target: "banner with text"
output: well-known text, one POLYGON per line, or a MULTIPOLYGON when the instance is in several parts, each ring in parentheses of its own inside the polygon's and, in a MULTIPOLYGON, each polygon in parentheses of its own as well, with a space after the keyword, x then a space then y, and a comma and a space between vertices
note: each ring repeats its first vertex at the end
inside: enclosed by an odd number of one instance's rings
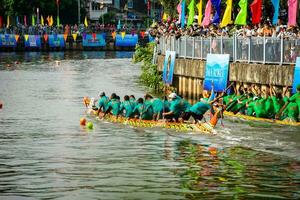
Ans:
POLYGON ((38 35, 29 35, 28 38, 25 39, 25 47, 41 48, 41 37, 38 35))
POLYGON ((61 48, 65 47, 65 43, 64 36, 61 34, 56 34, 54 35, 49 35, 48 38, 49 43, 49 47, 53 48, 54 47, 63 47, 61 48))
POLYGON ((17 45, 16 38, 15 40, 15 35, 11 34, 0 34, 0 47, 16 47, 17 45))
POLYGON ((296 62, 294 73, 293 89, 293 93, 296 93, 297 84, 298 86, 300 83, 300 57, 297 57, 296 62))
POLYGON ((214 91, 219 92, 221 92, 225 90, 227 86, 228 79, 229 63, 229 59, 230 55, 228 54, 208 54, 207 57, 206 67, 205 72, 204 89, 207 90, 211 90, 212 82, 214 83, 214 91))
POLYGON ((83 47, 101 47, 106 46, 105 34, 86 34, 84 38, 83 36, 83 47))
POLYGON ((137 34, 131 35, 133 34, 126 34, 123 38, 121 34, 118 34, 116 35, 115 46, 124 47, 132 47, 136 46, 136 45, 138 42, 138 36, 137 34))
POLYGON ((163 75, 163 82, 166 84, 171 85, 173 82, 173 76, 175 64, 176 52, 174 51, 166 51, 165 56, 164 62, 163 75))

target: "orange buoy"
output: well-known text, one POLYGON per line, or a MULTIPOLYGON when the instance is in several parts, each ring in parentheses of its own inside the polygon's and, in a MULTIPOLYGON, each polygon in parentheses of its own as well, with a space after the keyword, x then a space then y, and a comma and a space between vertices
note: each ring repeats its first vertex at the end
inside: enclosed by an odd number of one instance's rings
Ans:
POLYGON ((86 124, 86 119, 85 118, 81 118, 80 120, 80 124, 81 126, 85 126, 86 124))
POLYGON ((90 99, 89 98, 85 96, 83 99, 83 102, 86 107, 88 107, 88 106, 90 103, 90 99))

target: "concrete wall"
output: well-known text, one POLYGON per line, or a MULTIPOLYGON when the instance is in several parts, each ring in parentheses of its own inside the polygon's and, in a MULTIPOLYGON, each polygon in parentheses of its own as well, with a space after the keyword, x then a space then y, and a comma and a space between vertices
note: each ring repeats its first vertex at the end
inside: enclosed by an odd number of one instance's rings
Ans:
MULTIPOLYGON (((285 86, 292 86, 294 73, 294 65, 285 65, 281 66, 277 65, 252 64, 244 63, 230 63, 229 76, 229 81, 235 81, 252 84, 264 85, 285 86)), ((201 94, 202 90, 202 85, 204 77, 205 72, 205 68, 206 62, 201 60, 197 60, 180 58, 176 58, 175 64, 174 75, 174 86, 178 89, 178 93, 182 95, 186 98, 193 100, 197 100, 201 94)), ((157 60, 158 64, 158 68, 161 72, 163 69, 164 56, 159 55, 157 60)))

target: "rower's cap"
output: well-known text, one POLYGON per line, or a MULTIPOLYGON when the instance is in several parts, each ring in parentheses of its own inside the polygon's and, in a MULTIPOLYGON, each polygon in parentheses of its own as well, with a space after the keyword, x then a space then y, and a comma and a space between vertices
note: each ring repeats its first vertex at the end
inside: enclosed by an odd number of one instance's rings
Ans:
POLYGON ((105 94, 106 93, 102 92, 98 95, 101 96, 105 96, 105 94))
POLYGON ((175 99, 177 96, 177 94, 175 93, 171 93, 168 97, 172 99, 175 99))
POLYGON ((254 98, 253 96, 253 101, 257 100, 258 98, 256 95, 254 98))

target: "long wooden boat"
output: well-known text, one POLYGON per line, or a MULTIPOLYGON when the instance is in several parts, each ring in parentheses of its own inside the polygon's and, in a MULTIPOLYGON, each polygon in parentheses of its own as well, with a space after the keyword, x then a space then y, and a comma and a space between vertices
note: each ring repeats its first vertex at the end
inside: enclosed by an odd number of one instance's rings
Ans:
POLYGON ((224 115, 231 118, 236 118, 242 120, 254 122, 270 123, 275 124, 281 125, 294 126, 299 126, 300 128, 300 122, 293 122, 278 120, 262 118, 257 118, 253 116, 249 116, 241 114, 235 114, 231 112, 226 112, 225 110, 224 115))
MULTIPOLYGON (((168 122, 158 121, 148 120, 134 119, 130 119, 123 117, 120 116, 116 117, 112 115, 108 114, 106 114, 103 120, 113 123, 118 123, 131 126, 134 127, 149 128, 153 128, 157 127, 167 129, 171 129, 176 131, 185 132, 192 132, 202 134, 214 134, 213 129, 214 131, 214 126, 213 126, 209 123, 200 123, 196 124, 188 123, 180 123, 168 122)), ((87 112, 90 116, 97 117, 97 111, 91 110, 93 109, 88 109, 87 112)))

